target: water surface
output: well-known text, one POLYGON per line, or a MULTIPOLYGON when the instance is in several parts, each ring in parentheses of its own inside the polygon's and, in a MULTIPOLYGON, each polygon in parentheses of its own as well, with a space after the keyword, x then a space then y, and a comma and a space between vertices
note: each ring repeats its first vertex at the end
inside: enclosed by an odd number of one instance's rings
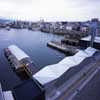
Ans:
POLYGON ((61 39, 62 38, 64 37, 48 33, 38 32, 31 31, 24 29, 23 30, 19 29, 20 30, 16 29, 11 29, 10 31, 4 30, 6 29, 1 29, 0 32, 0 80, 3 86, 3 89, 10 89, 17 85, 21 82, 20 80, 12 70, 9 64, 8 63, 8 62, 4 56, 3 49, 9 46, 10 45, 14 44, 16 45, 27 53, 31 58, 39 69, 43 68, 45 66, 50 64, 54 64, 58 62, 64 58, 66 56, 62 53, 59 53, 61 52, 55 50, 48 47, 47 46, 47 42, 54 40, 56 40, 56 41, 61 39))

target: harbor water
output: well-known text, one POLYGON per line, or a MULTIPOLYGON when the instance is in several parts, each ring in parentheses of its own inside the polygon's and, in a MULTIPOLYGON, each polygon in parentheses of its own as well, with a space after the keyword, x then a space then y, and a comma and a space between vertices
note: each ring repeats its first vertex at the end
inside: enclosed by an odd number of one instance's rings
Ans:
POLYGON ((47 46, 47 42, 52 41, 59 40, 64 37, 61 36, 48 33, 45 33, 37 31, 30 31, 26 29, 12 29, 9 31, 4 29, 0 29, 0 82, 2 83, 3 89, 4 90, 9 90, 18 85, 22 82, 21 81, 17 76, 12 70, 9 64, 4 55, 3 49, 8 47, 8 46, 13 44, 16 45, 28 54, 35 64, 38 69, 40 69, 47 65, 54 64, 58 62, 64 58, 65 56, 64 54, 60 52, 55 50, 48 47, 47 46))

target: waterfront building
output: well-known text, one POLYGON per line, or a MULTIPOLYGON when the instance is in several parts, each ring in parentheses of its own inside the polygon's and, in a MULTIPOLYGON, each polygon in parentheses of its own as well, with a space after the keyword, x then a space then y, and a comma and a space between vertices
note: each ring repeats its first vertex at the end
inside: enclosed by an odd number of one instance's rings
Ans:
POLYGON ((59 79, 59 77, 61 77, 64 73, 68 71, 68 69, 69 69, 79 64, 84 60, 87 58, 92 56, 97 50, 93 48, 89 47, 87 49, 83 51, 81 50, 73 56, 67 57, 65 58, 61 61, 56 64, 50 65, 49 65, 45 67, 35 74, 33 75, 33 79, 34 78, 39 81, 42 85, 44 85, 51 82, 52 81, 57 80, 55 79, 59 79))

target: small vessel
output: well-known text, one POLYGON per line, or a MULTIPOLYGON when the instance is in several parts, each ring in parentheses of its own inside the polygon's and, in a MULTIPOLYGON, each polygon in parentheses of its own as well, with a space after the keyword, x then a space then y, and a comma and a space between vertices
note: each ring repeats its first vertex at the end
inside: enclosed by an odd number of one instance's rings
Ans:
POLYGON ((4 49, 4 54, 10 64, 12 69, 15 71, 18 76, 20 76, 21 79, 26 79, 30 77, 37 72, 37 69, 32 61, 28 55, 18 47, 15 45, 10 45, 9 47, 4 49))

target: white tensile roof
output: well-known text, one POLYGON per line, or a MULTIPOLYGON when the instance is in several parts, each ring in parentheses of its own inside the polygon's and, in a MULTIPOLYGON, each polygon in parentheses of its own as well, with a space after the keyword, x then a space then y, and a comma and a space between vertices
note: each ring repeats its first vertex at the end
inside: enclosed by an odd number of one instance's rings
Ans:
MULTIPOLYGON (((88 36, 81 39, 82 40, 87 41, 91 41, 91 36, 90 35, 88 36)), ((99 43, 100 43, 100 37, 97 37, 96 35, 94 42, 99 43)))
POLYGON ((3 96, 1 97, 0 98, 0 100, 1 100, 2 97, 2 100, 14 100, 14 98, 11 91, 2 91, 1 82, 0 84, 0 91, 1 95, 0 96, 3 96))
POLYGON ((63 72, 65 72, 70 68, 75 66, 79 64, 85 59, 88 57, 92 56, 97 50, 93 48, 89 47, 87 49, 83 51, 81 50, 73 56, 67 57, 63 59, 63 60, 56 64, 50 65, 47 66, 42 69, 34 75, 32 76, 37 80, 43 85, 52 81, 58 78, 63 74, 65 73, 63 72))
POLYGON ((15 45, 12 45, 7 48, 11 51, 11 52, 18 60, 19 61, 23 59, 24 58, 30 57, 27 55, 27 54, 15 45))
POLYGON ((14 98, 11 91, 5 91, 7 92, 3 92, 4 96, 4 100, 14 100, 14 98))

